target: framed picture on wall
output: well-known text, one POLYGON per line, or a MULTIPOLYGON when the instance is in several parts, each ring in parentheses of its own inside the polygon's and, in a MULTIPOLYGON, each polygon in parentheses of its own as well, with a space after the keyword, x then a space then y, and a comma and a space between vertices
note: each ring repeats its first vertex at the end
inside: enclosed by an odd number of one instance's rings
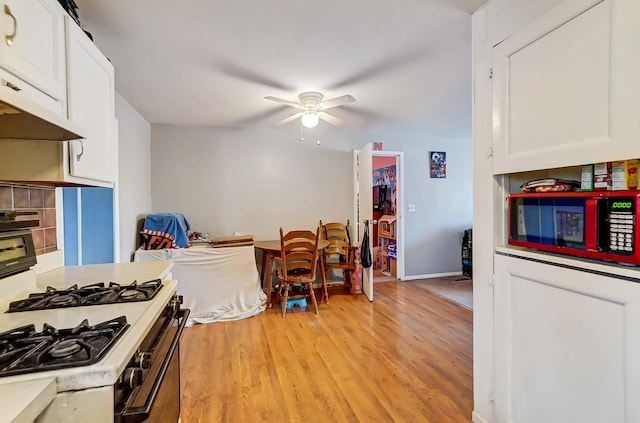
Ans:
POLYGON ((430 168, 430 178, 446 178, 446 152, 434 152, 429 152, 430 168))

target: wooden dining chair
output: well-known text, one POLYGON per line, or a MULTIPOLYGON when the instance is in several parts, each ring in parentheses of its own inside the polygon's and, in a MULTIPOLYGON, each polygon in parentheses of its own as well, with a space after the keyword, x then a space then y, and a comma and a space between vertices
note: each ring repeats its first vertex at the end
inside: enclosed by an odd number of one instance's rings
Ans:
MULTIPOLYGON (((357 248, 351 245, 350 238, 348 230, 349 226, 349 219, 346 224, 336 222, 324 223, 320 221, 321 234, 323 239, 329 241, 329 246, 323 250, 324 257, 325 273, 330 274, 332 270, 337 270, 342 272, 342 280, 338 281, 332 280, 326 283, 327 286, 338 285, 342 285, 349 289, 356 300, 357 294, 354 284, 354 276, 356 268, 355 257, 357 248)), ((328 293, 323 293, 325 302, 328 302, 328 293)))
POLYGON ((279 281, 277 289, 277 295, 281 302, 283 318, 286 316, 288 299, 310 297, 316 314, 320 314, 313 287, 316 275, 316 270, 318 259, 318 243, 320 238, 319 234, 320 228, 316 228, 316 234, 308 230, 295 230, 285 233, 280 227, 281 256, 277 261, 277 274, 279 281), (298 292, 291 292, 293 286, 301 286, 302 290, 298 292))

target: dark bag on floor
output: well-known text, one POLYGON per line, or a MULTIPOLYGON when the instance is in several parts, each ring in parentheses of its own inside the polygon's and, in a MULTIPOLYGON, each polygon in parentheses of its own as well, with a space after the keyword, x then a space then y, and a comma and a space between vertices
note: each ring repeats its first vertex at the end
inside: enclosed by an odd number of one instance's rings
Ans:
POLYGON ((370 249, 370 245, 368 229, 368 225, 365 225, 361 248, 361 261, 363 268, 367 268, 371 267, 372 263, 372 259, 370 249))

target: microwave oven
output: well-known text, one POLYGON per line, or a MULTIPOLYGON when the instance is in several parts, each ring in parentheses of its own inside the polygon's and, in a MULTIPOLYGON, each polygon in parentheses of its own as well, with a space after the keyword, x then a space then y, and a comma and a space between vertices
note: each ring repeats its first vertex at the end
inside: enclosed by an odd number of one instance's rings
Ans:
POLYGON ((511 194, 508 198, 508 244, 517 246, 593 259, 640 265, 640 233, 636 222, 640 214, 640 191, 604 191, 602 192, 556 192, 511 194))
POLYGON ((27 270, 37 263, 34 245, 31 231, 27 229, 22 230, 0 231, 0 278, 27 270))

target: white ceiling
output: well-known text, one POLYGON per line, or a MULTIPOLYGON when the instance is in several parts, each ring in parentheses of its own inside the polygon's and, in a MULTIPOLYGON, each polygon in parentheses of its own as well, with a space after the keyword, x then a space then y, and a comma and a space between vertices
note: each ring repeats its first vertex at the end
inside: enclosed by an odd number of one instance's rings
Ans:
POLYGON ((302 91, 319 91, 329 98, 350 94, 357 98, 355 103, 333 109, 331 113, 347 121, 344 130, 394 134, 417 134, 436 137, 471 137, 471 14, 486 0, 327 0, 321 1, 287 0, 76 0, 82 24, 116 69, 116 88, 149 122, 182 125, 274 128, 279 120, 295 112, 292 108, 266 100, 265 95, 295 101, 302 91))

